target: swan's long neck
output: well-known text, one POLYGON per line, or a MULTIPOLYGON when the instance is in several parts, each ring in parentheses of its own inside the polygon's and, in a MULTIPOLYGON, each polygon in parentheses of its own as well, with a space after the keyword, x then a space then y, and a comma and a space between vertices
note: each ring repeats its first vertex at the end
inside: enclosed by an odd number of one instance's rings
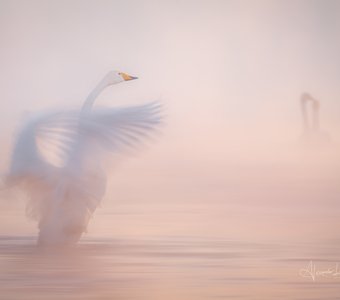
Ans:
POLYGON ((320 106, 318 101, 316 100, 314 100, 313 107, 313 122, 312 127, 313 125, 313 130, 317 132, 319 129, 319 108, 320 106))
POLYGON ((301 105, 302 111, 304 132, 317 132, 319 129, 319 101, 308 95, 302 95, 301 100, 301 105), (309 119, 308 108, 308 103, 310 103, 310 108, 312 109, 311 116, 312 119, 310 123, 309 119))
POLYGON ((310 128, 308 117, 307 106, 307 101, 309 101, 310 100, 302 97, 301 100, 301 107, 303 122, 303 132, 309 132, 310 128))
POLYGON ((94 88, 94 89, 88 96, 85 101, 82 107, 82 113, 85 112, 87 112, 91 110, 96 99, 99 95, 107 86, 107 84, 105 78, 94 88))

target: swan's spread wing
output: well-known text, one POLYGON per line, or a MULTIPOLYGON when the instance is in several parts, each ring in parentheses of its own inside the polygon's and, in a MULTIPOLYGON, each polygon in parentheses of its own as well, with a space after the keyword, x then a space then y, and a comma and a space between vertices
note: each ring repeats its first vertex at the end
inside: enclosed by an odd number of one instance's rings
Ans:
POLYGON ((18 135, 12 156, 9 177, 19 177, 24 178, 29 176, 46 180, 61 169, 65 172, 70 171, 75 175, 75 171, 80 170, 83 163, 91 161, 96 164, 99 153, 108 152, 120 152, 129 147, 134 147, 160 123, 160 106, 157 102, 144 105, 124 108, 98 108, 83 114, 78 111, 65 111, 51 112, 36 116, 27 121, 18 135))
MULTIPOLYGON (((87 144, 92 144, 110 152, 120 152, 124 149, 134 147, 144 138, 148 136, 150 132, 154 131, 161 120, 160 112, 161 108, 160 104, 156 102, 144 105, 122 108, 101 108, 94 110, 82 120, 83 134, 87 144)), ((91 149, 90 145, 87 149, 91 149)))
POLYGON ((8 180, 19 179, 36 178, 47 179, 53 173, 56 167, 60 166, 71 149, 72 141, 74 139, 77 117, 77 113, 69 111, 55 111, 41 114, 37 114, 24 121, 17 135, 11 158, 10 168, 7 177, 8 180))

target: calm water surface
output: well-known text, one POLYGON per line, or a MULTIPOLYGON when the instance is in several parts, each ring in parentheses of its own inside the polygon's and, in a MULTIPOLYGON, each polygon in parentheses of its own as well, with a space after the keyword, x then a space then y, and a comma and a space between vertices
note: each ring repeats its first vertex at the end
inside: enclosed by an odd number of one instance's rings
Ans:
POLYGON ((181 300, 202 299, 297 299, 339 299, 340 279, 339 192, 338 175, 337 170, 329 170, 312 174, 300 170, 273 170, 270 174, 261 170, 232 170, 227 174, 210 174, 208 168, 202 176, 169 175, 167 179, 157 180, 156 176, 148 182, 135 186, 138 195, 138 202, 125 195, 124 177, 115 190, 116 202, 111 205, 103 204, 104 208, 95 216, 92 227, 79 245, 72 249, 36 249, 34 235, 0 235, 0 299, 8 300, 15 299, 49 300, 58 299, 177 299, 181 300), (164 195, 156 200, 151 197, 157 193, 164 195), (310 273, 315 265, 314 279, 310 273))

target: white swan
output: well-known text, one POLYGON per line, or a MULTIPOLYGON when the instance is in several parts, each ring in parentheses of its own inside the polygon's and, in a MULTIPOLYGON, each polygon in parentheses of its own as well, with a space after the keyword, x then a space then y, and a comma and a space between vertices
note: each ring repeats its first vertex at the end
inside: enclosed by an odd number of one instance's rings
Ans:
POLYGON ((34 116, 27 120, 19 133, 13 151, 9 170, 4 180, 7 186, 18 185, 27 192, 30 199, 27 208, 28 215, 38 221, 39 227, 38 245, 68 245, 76 244, 86 229, 91 216, 105 194, 106 182, 106 175, 102 166, 106 159, 105 153, 118 152, 127 147, 133 147, 143 137, 153 130, 160 121, 160 105, 156 102, 145 105, 121 108, 92 109, 95 100, 102 90, 111 85, 138 78, 117 71, 113 71, 108 73, 89 95, 80 111, 55 111, 34 116))

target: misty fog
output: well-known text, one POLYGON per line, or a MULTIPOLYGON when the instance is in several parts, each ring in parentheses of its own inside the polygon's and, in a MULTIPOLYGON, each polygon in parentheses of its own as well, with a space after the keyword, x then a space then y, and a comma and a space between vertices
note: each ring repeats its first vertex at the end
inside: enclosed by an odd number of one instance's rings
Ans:
MULTIPOLYGON (((129 294, 117 284, 116 288, 129 299, 149 299, 151 294, 170 299, 199 299, 194 287, 201 284, 202 299, 235 295, 243 299, 272 299, 274 294, 303 300, 302 292, 288 282, 306 283, 297 273, 311 259, 337 263, 339 245, 340 113, 340 2, 335 0, 321 1, 296 0, 214 1, 158 1, 154 0, 96 1, 40 1, 0 0, 0 85, 2 109, 0 123, 1 157, 1 174, 5 173, 19 124, 25 115, 49 108, 61 107, 80 108, 87 95, 106 72, 115 69, 140 77, 135 82, 116 86, 104 91, 96 102, 96 106, 115 106, 141 104, 155 100, 163 102, 165 119, 159 135, 140 151, 117 162, 111 162, 115 167, 111 174, 105 198, 90 224, 85 241, 101 238, 121 242, 117 250, 123 261, 111 279, 120 281, 119 274, 136 274, 144 270, 138 263, 150 263, 146 277, 147 287, 160 286, 158 291, 137 285, 136 294, 129 294), (227 249, 240 253, 246 248, 251 250, 245 260, 219 261, 225 268, 211 269, 204 275, 187 279, 196 271, 189 268, 201 264, 199 255, 193 262, 177 253, 180 262, 171 264, 162 260, 163 249, 172 249, 172 241, 186 253, 194 252, 227 249), (301 97, 306 93, 318 102, 319 131, 310 135, 327 134, 327 143, 304 143, 305 123, 301 97), (239 288, 237 279, 229 278, 228 268, 235 271, 235 278, 254 277, 249 293, 239 288), (259 273, 243 271, 250 264, 259 267, 259 273), (265 243, 264 252, 257 252, 256 243, 265 243), (184 286, 171 270, 184 276, 184 286), (136 263, 136 268, 124 263, 130 259, 136 263), (161 270, 151 267, 152 263, 162 265, 161 270), (156 252, 161 254, 154 261, 150 258, 156 252), (243 242, 255 242, 253 246, 244 246, 243 242), (172 289, 177 286, 181 287, 177 295, 172 289), (143 256, 144 246, 151 256, 143 256), (152 274, 164 274, 157 280, 152 274), (272 253, 266 247, 274 244, 272 253), (241 244, 228 244, 231 239, 241 244), (217 241, 229 241, 221 246, 217 241), (277 267, 284 271, 278 276, 277 267), (156 242, 165 243, 163 248, 156 242), (261 295, 260 289, 267 291, 261 295)), ((32 237, 36 235, 36 225, 25 217, 25 196, 15 191, 2 191, 1 202, 0 236, 26 237, 28 245, 34 244, 32 237)), ((330 289, 315 288, 316 297, 334 297, 336 287, 330 283, 330 289)), ((11 299, 19 299, 13 279, 13 286, 6 290, 11 299)), ((96 264, 92 281, 103 269, 96 264)), ((107 285, 103 297, 113 296, 107 285)), ((313 119, 313 108, 308 106, 308 118, 313 119)), ((204 266, 211 264, 205 256, 201 261, 204 266)))

